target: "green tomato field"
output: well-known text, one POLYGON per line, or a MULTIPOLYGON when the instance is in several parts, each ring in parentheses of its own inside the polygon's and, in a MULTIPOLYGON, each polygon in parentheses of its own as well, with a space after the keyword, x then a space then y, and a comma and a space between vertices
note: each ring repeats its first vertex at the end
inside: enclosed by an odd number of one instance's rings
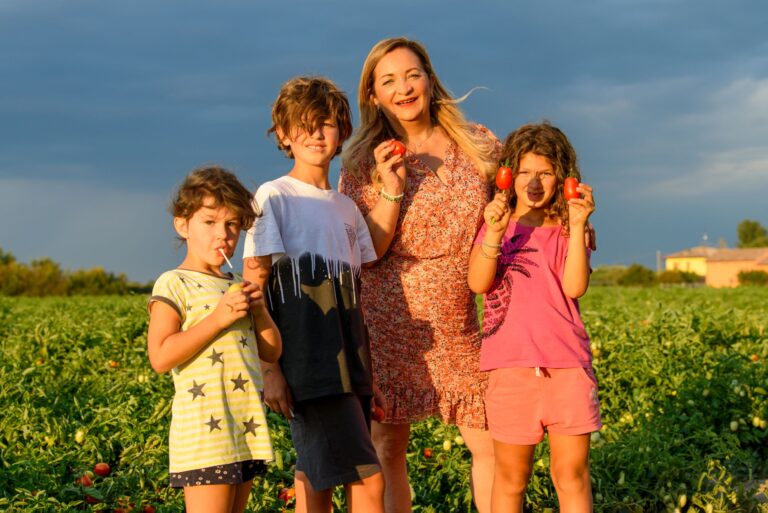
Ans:
MULTIPOLYGON (((584 321, 591 336, 604 428, 592 436, 591 471, 596 512, 768 512, 768 504, 757 486, 768 478, 768 288, 711 289, 705 288, 666 288, 640 289, 593 287, 581 302, 584 321)), ((170 376, 153 373, 146 356, 146 297, 0 298, 0 511, 25 512, 113 511, 182 512, 182 493, 168 488, 167 441, 173 385, 170 376), (108 463, 109 473, 103 471, 92 473, 97 463, 108 463)), ((408 458, 416 512, 474 512, 469 491, 469 454, 456 429, 431 418, 414 426, 408 458)), ((279 512, 292 510, 292 466, 295 460, 287 426, 279 416, 268 414, 277 456, 264 479, 255 480, 248 511, 279 512)), ((529 511, 557 511, 557 503, 548 469, 548 452, 545 444, 539 447, 525 503, 529 511)), ((333 501, 340 507, 344 499, 337 493, 333 501)))

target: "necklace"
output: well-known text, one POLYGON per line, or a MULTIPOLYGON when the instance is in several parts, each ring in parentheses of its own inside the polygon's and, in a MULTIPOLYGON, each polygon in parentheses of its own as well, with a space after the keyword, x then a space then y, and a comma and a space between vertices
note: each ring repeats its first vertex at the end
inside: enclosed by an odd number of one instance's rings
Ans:
MULTIPOLYGON (((429 133, 428 136, 418 143, 413 143, 413 148, 410 152, 415 153, 431 138, 436 128, 432 125, 429 133)), ((410 139, 409 141, 409 147, 411 144, 410 139)))

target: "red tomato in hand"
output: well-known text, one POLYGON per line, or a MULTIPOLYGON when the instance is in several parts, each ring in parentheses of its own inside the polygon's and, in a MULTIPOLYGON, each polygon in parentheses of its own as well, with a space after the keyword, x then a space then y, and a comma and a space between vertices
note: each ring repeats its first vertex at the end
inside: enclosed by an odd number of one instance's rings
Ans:
POLYGON ((567 177, 564 182, 564 191, 563 189, 564 196, 567 201, 571 199, 577 199, 581 198, 581 196, 577 189, 579 182, 575 177, 567 177))
POLYGON ((372 412, 371 416, 372 420, 379 422, 383 420, 385 416, 385 412, 383 408, 377 405, 373 405, 372 412))
POLYGON ((511 167, 505 166, 500 166, 497 172, 496 179, 496 186, 501 190, 506 190, 510 188, 513 180, 511 167))
POLYGON ((109 475, 111 471, 110 466, 106 463, 97 463, 94 467, 93 472, 97 475, 103 477, 105 477, 109 475))
POLYGON ((394 155, 398 155, 400 156, 405 154, 406 153, 406 149, 405 145, 401 142, 397 140, 392 140, 392 148, 391 153, 394 155))

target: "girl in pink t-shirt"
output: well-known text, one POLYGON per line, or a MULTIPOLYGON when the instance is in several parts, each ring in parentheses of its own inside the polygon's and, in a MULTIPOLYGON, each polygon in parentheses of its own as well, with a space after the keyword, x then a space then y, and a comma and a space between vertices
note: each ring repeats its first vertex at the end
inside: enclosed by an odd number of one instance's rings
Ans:
POLYGON ((489 429, 494 440, 495 468, 492 496, 492 512, 522 512, 524 493, 531 474, 535 447, 548 432, 551 455, 551 472, 562 511, 592 511, 592 498, 589 471, 590 433, 601 428, 595 375, 592 369, 588 336, 580 318, 577 299, 586 292, 589 281, 589 252, 585 243, 585 227, 594 207, 592 188, 582 182, 577 185, 577 197, 567 200, 563 189, 566 177, 580 178, 575 151, 563 132, 548 123, 521 126, 506 138, 501 158, 511 169, 513 180, 512 190, 499 192, 483 211, 485 222, 478 233, 470 256, 468 282, 474 292, 484 294, 483 342, 481 352, 481 370, 490 372, 486 398, 486 407, 489 429))

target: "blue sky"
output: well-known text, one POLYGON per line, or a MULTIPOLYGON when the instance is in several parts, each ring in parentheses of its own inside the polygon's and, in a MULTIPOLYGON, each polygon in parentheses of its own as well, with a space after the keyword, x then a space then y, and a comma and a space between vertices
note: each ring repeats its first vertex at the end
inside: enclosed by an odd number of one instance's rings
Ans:
MULTIPOLYGON (((371 46, 381 38, 405 34, 426 44, 440 78, 456 96, 482 85, 463 105, 468 118, 485 124, 501 138, 522 123, 547 119, 565 130, 579 153, 584 180, 595 188, 597 209, 592 219, 599 233, 592 265, 641 263, 655 268, 657 250, 664 254, 700 244, 705 233, 714 245, 720 238, 734 246, 738 222, 753 218, 768 227, 768 93, 768 4, 762 1, 668 0, 411 2, 309 1, 276 2, 235 0, 204 1, 0 0, 0 246, 24 262, 48 256, 69 269, 101 267, 139 281, 150 280, 182 260, 166 209, 171 191, 190 169, 207 162, 231 167, 251 189, 288 171, 290 164, 266 136, 271 105, 281 83, 297 74, 322 74, 334 79, 353 99, 361 66, 371 46)), ((339 173, 335 162, 332 183, 339 173)))

